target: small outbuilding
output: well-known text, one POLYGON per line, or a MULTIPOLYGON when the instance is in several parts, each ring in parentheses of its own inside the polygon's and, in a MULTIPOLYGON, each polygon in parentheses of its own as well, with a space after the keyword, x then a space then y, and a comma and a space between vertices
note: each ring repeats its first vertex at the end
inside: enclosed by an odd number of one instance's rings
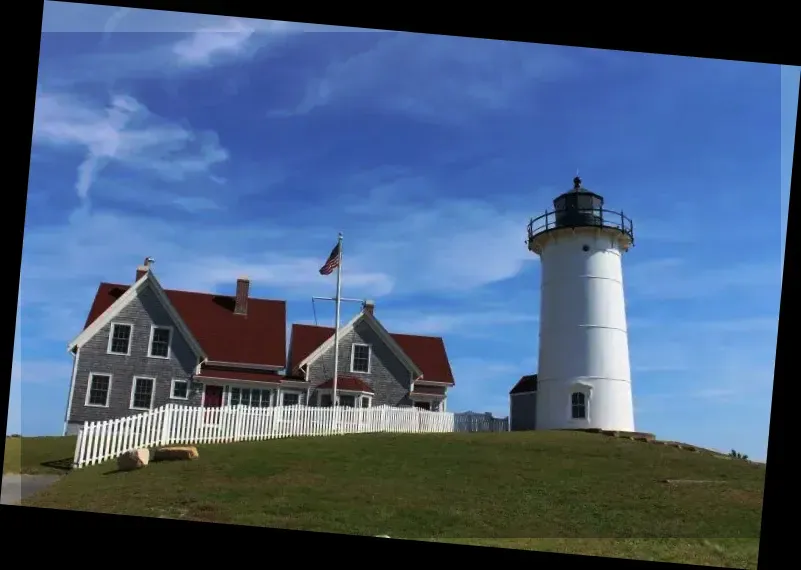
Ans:
POLYGON ((536 429, 537 380, 537 374, 523 376, 510 391, 510 411, 509 418, 511 431, 515 431, 532 430, 536 429))

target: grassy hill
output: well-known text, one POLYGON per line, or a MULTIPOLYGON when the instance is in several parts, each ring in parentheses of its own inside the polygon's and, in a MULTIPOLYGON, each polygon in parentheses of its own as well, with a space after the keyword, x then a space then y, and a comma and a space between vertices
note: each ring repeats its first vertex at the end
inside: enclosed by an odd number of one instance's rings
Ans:
MULTIPOLYGON (((35 506, 348 533, 446 541, 746 567, 756 567, 765 466, 668 447, 577 432, 516 432, 492 434, 442 434, 420 435, 367 434, 318 438, 302 438, 200 446, 198 461, 152 464, 140 471, 119 473, 111 463, 78 470, 23 504, 35 506)), ((22 469, 37 469, 31 463, 46 461, 26 438, 22 443, 22 469)), ((49 438, 51 461, 68 457, 53 439, 49 438)))

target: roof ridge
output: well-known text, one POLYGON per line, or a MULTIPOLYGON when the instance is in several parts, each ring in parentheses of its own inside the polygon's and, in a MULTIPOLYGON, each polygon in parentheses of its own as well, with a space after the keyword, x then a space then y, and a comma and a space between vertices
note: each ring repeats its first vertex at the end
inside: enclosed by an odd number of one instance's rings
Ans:
MULTIPOLYGON (((434 339, 439 340, 444 342, 444 338, 441 336, 428 335, 424 335, 408 333, 398 333, 387 331, 392 336, 401 336, 419 338, 434 339)), ((293 323, 291 327, 303 327, 323 329, 334 331, 335 327, 302 323, 293 323)))
MULTIPOLYGON (((213 297, 226 297, 235 298, 235 294, 215 293, 199 291, 194 291, 182 289, 163 288, 165 292, 175 292, 185 294, 210 296, 213 297)), ((286 304, 287 300, 259 297, 253 297, 249 297, 249 301, 260 301, 284 303, 286 304)), ((107 282, 101 282, 100 286, 106 285, 107 286, 124 288, 126 289, 131 287, 133 285, 107 282)))

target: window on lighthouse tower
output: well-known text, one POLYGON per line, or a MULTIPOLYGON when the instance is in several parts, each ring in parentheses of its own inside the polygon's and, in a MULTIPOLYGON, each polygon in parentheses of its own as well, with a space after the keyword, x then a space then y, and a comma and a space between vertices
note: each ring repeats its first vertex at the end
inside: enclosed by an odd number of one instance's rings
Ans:
POLYGON ((571 399, 572 419, 586 419, 586 397, 584 393, 576 392, 571 395, 571 399))

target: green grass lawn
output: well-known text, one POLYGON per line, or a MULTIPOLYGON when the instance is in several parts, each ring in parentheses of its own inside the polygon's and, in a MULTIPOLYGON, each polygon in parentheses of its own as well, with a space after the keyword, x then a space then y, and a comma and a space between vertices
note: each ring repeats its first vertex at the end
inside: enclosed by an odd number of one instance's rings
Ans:
POLYGON ((63 474, 68 471, 73 458, 76 441, 75 435, 65 437, 14 437, 5 439, 5 446, 3 466, 3 473, 44 474, 63 474))
MULTIPOLYGON (((376 434, 292 439, 199 446, 200 459, 190 462, 155 463, 140 471, 117 473, 113 462, 78 470, 22 504, 35 506, 369 535, 387 534, 395 538, 429 539, 476 544, 740 567, 756 567, 765 467, 657 445, 577 432, 530 432, 526 433, 402 435, 376 434), (665 479, 718 481, 714 483, 666 484, 665 479)), ((23 463, 29 466, 44 459, 40 452, 28 454, 28 440, 23 441, 23 463)), ((55 458, 68 456, 52 443, 55 458)))

